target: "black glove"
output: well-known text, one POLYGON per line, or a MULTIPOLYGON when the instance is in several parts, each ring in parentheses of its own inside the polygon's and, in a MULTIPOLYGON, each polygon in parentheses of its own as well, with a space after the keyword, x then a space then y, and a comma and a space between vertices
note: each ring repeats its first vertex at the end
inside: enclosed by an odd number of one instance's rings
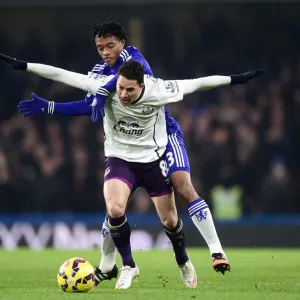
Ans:
POLYGON ((267 70, 263 69, 259 69, 257 70, 256 70, 244 73, 243 74, 233 75, 229 76, 231 77, 231 85, 238 84, 244 84, 248 82, 250 80, 262 74, 267 70))
POLYGON ((7 64, 9 68, 16 70, 20 70, 25 71, 27 70, 27 62, 19 60, 16 59, 9 56, 3 55, 5 54, 0 54, 0 59, 4 61, 7 64))

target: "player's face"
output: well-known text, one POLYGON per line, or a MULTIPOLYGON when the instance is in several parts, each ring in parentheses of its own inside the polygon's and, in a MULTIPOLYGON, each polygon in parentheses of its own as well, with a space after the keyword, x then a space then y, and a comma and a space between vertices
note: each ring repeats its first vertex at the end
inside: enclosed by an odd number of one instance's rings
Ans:
POLYGON ((109 66, 113 66, 115 65, 120 54, 124 48, 125 44, 123 40, 120 40, 114 36, 110 36, 112 37, 105 37, 107 38, 100 37, 96 37, 95 39, 95 43, 99 54, 107 65, 109 66))
POLYGON ((119 97, 120 101, 123 106, 127 106, 128 105, 137 99, 141 93, 143 88, 144 88, 144 84, 139 85, 139 83, 135 80, 129 80, 123 76, 121 74, 118 78, 117 85, 117 93, 119 97))

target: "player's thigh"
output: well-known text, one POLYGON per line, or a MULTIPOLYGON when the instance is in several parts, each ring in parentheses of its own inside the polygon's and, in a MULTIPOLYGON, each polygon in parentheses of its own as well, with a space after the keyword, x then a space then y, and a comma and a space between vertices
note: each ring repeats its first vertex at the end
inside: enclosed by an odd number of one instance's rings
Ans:
POLYGON ((135 164, 135 173, 138 178, 140 185, 144 187, 148 193, 151 198, 165 195, 170 194, 173 190, 173 188, 169 178, 168 177, 168 168, 165 159, 165 155, 155 161, 150 163, 145 163, 135 164))
POLYGON ((105 160, 106 169, 104 177, 104 197, 106 202, 107 210, 108 214, 112 217, 117 217, 122 216, 125 212, 128 200, 132 192, 135 188, 136 184, 136 178, 133 172, 127 162, 121 159, 113 157, 110 157, 105 160))
POLYGON ((177 225, 178 219, 177 209, 176 209, 174 193, 172 192, 170 193, 162 196, 156 197, 152 197, 152 200, 155 206, 158 215, 163 225, 164 226, 168 228, 173 228, 177 225))
POLYGON ((185 148, 183 136, 181 134, 173 133, 175 134, 168 135, 168 143, 167 145, 165 155, 166 153, 166 160, 168 167, 168 174, 170 178, 173 173, 179 171, 184 171, 190 173, 190 169, 188 156, 185 148))
MULTIPOLYGON (((127 201, 126 210, 130 202, 133 198, 135 194, 139 188, 140 187, 137 187, 133 189, 130 194, 127 201)), ((106 216, 105 219, 106 221, 106 216)))
POLYGON ((176 225, 178 220, 174 197, 173 188, 168 177, 168 170, 165 159, 164 154, 161 158, 154 162, 145 164, 139 165, 137 171, 141 184, 146 190, 152 199, 156 208, 158 214, 164 226, 171 228, 176 225))
POLYGON ((104 196, 106 203, 107 211, 108 215, 115 218, 124 215, 125 213, 126 208, 128 199, 130 195, 130 190, 127 184, 125 183, 121 180, 117 178, 114 178, 109 180, 104 183, 104 196))

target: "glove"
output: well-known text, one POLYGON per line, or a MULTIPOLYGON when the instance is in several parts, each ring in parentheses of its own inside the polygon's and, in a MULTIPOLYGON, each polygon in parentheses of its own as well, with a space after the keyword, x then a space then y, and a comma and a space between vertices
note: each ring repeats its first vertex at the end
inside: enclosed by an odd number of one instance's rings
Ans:
POLYGON ((32 94, 32 100, 25 100, 20 102, 18 106, 18 108, 19 112, 23 114, 24 118, 32 115, 37 115, 43 113, 53 114, 54 110, 54 101, 49 101, 42 98, 40 98, 33 93, 32 94))
POLYGON ((100 117, 101 115, 103 119, 105 116, 104 106, 106 101, 107 97, 109 94, 108 90, 102 87, 100 87, 91 105, 92 107, 92 114, 91 118, 93 123, 97 123, 99 121, 100 117))
POLYGON ((27 70, 27 62, 19 60, 16 59, 9 56, 3 55, 5 54, 0 54, 0 59, 4 61, 7 64, 9 68, 16 70, 20 70, 25 71, 27 70))
POLYGON ((231 77, 231 85, 238 84, 244 84, 248 82, 250 80, 262 74, 267 70, 263 69, 259 69, 257 70, 256 70, 244 73, 243 74, 233 75, 229 76, 231 77))
POLYGON ((105 115, 104 106, 105 102, 107 97, 102 95, 99 95, 97 94, 94 99, 91 105, 92 107, 92 114, 91 119, 93 123, 97 123, 99 120, 101 115, 103 119, 105 115))

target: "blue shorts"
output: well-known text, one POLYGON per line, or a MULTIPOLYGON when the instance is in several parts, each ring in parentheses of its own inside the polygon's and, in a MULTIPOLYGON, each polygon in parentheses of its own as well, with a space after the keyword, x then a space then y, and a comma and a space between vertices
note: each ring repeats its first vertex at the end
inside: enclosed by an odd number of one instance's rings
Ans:
POLYGON ((168 165, 169 171, 168 176, 170 177, 174 172, 179 171, 185 171, 189 173, 190 173, 190 169, 189 162, 187 154, 184 143, 184 140, 182 134, 177 132, 168 136, 168 143, 167 145, 165 155, 166 153, 166 161, 168 165))

